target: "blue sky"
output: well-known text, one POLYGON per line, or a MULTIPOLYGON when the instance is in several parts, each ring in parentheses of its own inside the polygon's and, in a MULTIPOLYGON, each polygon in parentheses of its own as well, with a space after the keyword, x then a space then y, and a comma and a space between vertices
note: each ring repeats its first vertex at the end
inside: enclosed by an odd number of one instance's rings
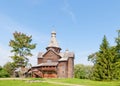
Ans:
POLYGON ((55 30, 57 33, 57 39, 61 48, 63 53, 66 49, 69 49, 69 51, 73 51, 75 54, 75 64, 82 63, 80 64, 91 65, 92 63, 87 61, 88 55, 95 52, 99 50, 99 45, 101 44, 103 36, 106 35, 109 42, 111 46, 116 44, 114 38, 118 36, 116 30, 120 29, 120 0, 0 0, 0 56, 1 60, 0 61, 0 65, 4 65, 7 61, 11 61, 10 57, 8 56, 11 56, 9 44, 10 39, 14 39, 12 33, 16 31, 25 33, 28 35, 32 35, 33 41, 33 43, 37 43, 37 48, 32 51, 33 55, 34 56, 30 58, 30 62, 34 65, 38 64, 37 63, 37 56, 38 52, 42 51, 46 51, 45 49, 49 43, 51 35, 51 31, 55 30))

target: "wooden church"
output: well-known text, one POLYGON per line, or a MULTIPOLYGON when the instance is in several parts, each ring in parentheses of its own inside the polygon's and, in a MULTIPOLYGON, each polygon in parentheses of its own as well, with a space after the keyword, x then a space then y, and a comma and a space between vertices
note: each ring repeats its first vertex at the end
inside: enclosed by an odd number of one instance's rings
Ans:
POLYGON ((46 48, 46 52, 39 52, 38 57, 38 65, 32 67, 32 76, 34 77, 49 78, 72 78, 74 73, 74 54, 73 52, 69 52, 67 49, 65 52, 60 52, 61 50, 61 48, 60 48, 56 39, 56 33, 54 30, 51 34, 51 39, 49 44, 46 48))

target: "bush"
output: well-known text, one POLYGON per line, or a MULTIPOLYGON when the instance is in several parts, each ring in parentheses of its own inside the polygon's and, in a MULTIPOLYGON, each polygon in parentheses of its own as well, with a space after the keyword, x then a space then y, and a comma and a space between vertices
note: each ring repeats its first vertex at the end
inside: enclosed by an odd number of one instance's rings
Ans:
POLYGON ((9 62, 7 62, 3 67, 3 69, 7 71, 11 77, 12 75, 13 77, 15 67, 13 63, 9 62))
POLYGON ((2 68, 0 71, 0 78, 10 77, 9 73, 5 70, 2 68))
POLYGON ((75 78, 86 79, 90 79, 90 77, 92 66, 87 66, 80 64, 76 64, 74 68, 74 76, 75 78))

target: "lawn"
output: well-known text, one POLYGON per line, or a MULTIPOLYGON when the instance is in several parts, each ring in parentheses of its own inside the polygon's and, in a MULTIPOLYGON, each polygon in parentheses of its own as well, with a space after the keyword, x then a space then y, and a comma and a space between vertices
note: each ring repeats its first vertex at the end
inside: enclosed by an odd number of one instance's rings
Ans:
POLYGON ((66 83, 77 84, 87 86, 120 86, 120 81, 96 81, 83 79, 46 79, 48 80, 56 82, 61 82, 66 83))
POLYGON ((8 79, 0 80, 0 86, 65 86, 65 85, 56 84, 55 83, 53 84, 48 82, 54 82, 61 83, 62 81, 63 84, 66 83, 73 84, 77 84, 87 86, 120 86, 120 81, 108 81, 110 82, 104 81, 96 81, 81 79, 40 79, 36 78, 38 79, 27 79, 23 80, 19 79, 21 80, 17 79, 13 79, 7 80, 8 79))
POLYGON ((52 84, 45 82, 34 82, 39 80, 33 80, 35 81, 31 80, 33 81, 32 83, 30 79, 30 81, 26 80, 0 80, 0 86, 63 86, 65 85, 60 85, 52 84))

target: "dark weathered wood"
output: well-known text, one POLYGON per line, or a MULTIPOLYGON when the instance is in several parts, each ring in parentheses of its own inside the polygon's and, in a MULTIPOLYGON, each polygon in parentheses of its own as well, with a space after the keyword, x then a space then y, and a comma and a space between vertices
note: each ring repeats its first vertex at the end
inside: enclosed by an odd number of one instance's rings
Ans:
POLYGON ((56 39, 56 33, 54 33, 56 32, 52 33, 51 40, 49 46, 45 49, 48 50, 44 53, 45 52, 40 52, 38 55, 38 65, 37 65, 33 67, 32 66, 32 71, 33 77, 51 78, 71 78, 73 77, 74 63, 74 54, 73 52, 69 52, 67 49, 65 52, 60 52, 61 48, 59 47, 57 42, 56 39))

